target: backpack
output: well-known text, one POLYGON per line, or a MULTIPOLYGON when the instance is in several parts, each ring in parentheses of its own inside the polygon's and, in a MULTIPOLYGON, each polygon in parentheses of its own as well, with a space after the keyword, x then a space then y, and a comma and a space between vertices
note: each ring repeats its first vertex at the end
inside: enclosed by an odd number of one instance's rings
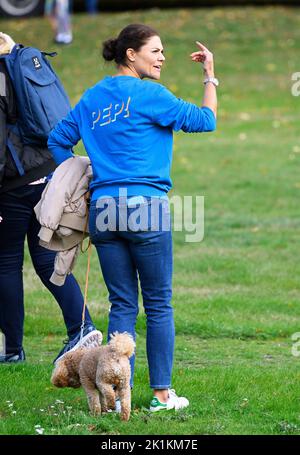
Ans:
POLYGON ((18 109, 18 118, 17 125, 23 144, 46 146, 49 134, 56 124, 70 112, 71 106, 67 95, 58 77, 45 56, 54 56, 58 53, 47 53, 32 47, 25 47, 20 44, 16 44, 11 53, 0 57, 5 60, 6 67, 15 91, 18 109))

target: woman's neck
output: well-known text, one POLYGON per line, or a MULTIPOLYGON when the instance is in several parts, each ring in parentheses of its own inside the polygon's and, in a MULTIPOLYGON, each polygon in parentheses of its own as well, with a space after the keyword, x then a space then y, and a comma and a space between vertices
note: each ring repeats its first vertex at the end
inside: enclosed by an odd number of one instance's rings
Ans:
POLYGON ((129 66, 121 65, 118 68, 117 74, 114 76, 131 76, 133 77, 140 78, 139 74, 138 73, 135 69, 135 68, 128 65, 129 66))

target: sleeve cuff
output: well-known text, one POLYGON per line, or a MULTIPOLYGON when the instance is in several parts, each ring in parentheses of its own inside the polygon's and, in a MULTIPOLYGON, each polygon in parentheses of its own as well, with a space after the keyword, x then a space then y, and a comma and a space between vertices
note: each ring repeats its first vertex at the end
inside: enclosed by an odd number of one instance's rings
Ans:
POLYGON ((50 282, 57 286, 63 286, 65 282, 66 278, 66 275, 60 275, 58 274, 54 271, 51 276, 50 278, 50 282))
POLYGON ((43 243, 49 243, 51 240, 54 233, 54 231, 50 229, 45 227, 41 227, 40 231, 39 231, 38 235, 40 239, 43 243))

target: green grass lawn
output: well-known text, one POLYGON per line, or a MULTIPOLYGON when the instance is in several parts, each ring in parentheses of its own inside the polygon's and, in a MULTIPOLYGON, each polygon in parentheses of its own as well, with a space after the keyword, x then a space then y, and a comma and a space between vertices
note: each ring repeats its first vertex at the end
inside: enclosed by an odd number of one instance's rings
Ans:
MULTIPOLYGON (((66 331, 58 307, 35 275, 27 251, 24 269, 26 317, 24 345, 28 362, 18 365, 5 365, 0 368, 0 434, 35 434, 38 424, 46 434, 300 434, 299 358, 292 355, 292 334, 300 331, 300 268, 298 250, 300 239, 299 197, 300 193, 300 128, 299 123, 300 99, 291 95, 291 74, 300 70, 300 9, 256 8, 182 10, 181 9, 102 14, 97 17, 77 15, 73 18, 74 44, 59 49, 59 55, 53 62, 75 104, 84 90, 114 69, 99 59, 101 42, 132 22, 147 22, 160 32, 165 48, 166 64, 161 81, 179 97, 201 104, 203 89, 201 68, 189 60, 189 54, 196 49, 194 41, 199 40, 214 52, 216 75, 220 79, 218 128, 215 133, 204 135, 176 133, 172 175, 174 186, 171 195, 205 195, 205 237, 202 243, 185 243, 185 233, 174 232, 174 304, 177 335, 173 387, 188 397, 192 405, 182 412, 152 415, 146 410, 151 399, 145 349, 145 319, 142 307, 137 326, 137 354, 135 384, 132 400, 132 417, 128 423, 120 422, 119 417, 111 414, 96 418, 89 415, 83 390, 56 389, 50 383, 51 363, 61 346, 66 331)), ((0 29, 14 36, 15 40, 55 51, 48 23, 41 18, 24 21, 0 21, 0 29)), ((108 313, 107 295, 96 256, 93 251, 89 293, 89 306, 98 328, 106 332, 108 313)), ((87 257, 81 256, 74 271, 83 290, 87 257)), ((84 153, 81 144, 77 153, 84 153)))

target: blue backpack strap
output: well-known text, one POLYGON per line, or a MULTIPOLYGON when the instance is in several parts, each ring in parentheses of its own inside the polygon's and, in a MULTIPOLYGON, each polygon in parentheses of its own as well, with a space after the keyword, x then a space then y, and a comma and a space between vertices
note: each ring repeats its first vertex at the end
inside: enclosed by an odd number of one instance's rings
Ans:
POLYGON ((21 44, 15 44, 13 48, 9 54, 4 54, 4 55, 0 57, 5 61, 7 70, 11 80, 13 81, 13 73, 12 68, 18 52, 20 48, 21 48, 25 47, 21 44))
MULTIPOLYGON (((11 140, 7 137, 6 144, 13 160, 18 171, 20 176, 23 176, 25 173, 24 169, 19 158, 14 146, 11 140)), ((0 57, 6 62, 6 67, 9 75, 11 78, 11 64, 14 60, 17 52, 20 47, 24 47, 22 45, 16 44, 13 48, 10 54, 6 54, 0 57)), ((17 132, 16 126, 14 125, 7 125, 8 128, 15 132, 17 132)))
POLYGON ((55 52, 48 53, 50 52, 41 51, 42 55, 46 56, 50 56, 51 57, 57 56, 57 52, 53 51, 55 52))
POLYGON ((20 176, 23 176, 25 173, 24 169, 21 163, 17 153, 15 149, 13 144, 9 138, 7 138, 7 146, 11 154, 13 160, 18 171, 20 176))
POLYGON ((24 46, 22 44, 18 43, 16 44, 15 44, 11 51, 9 55, 13 58, 15 58, 15 57, 17 53, 20 48, 24 48, 24 46))
MULTIPOLYGON (((8 148, 12 158, 18 171, 20 176, 24 175, 25 173, 24 169, 22 165, 16 150, 11 140, 7 136, 6 144, 8 148)), ((7 128, 15 134, 19 136, 20 134, 18 128, 16 124, 7 124, 7 128)))

